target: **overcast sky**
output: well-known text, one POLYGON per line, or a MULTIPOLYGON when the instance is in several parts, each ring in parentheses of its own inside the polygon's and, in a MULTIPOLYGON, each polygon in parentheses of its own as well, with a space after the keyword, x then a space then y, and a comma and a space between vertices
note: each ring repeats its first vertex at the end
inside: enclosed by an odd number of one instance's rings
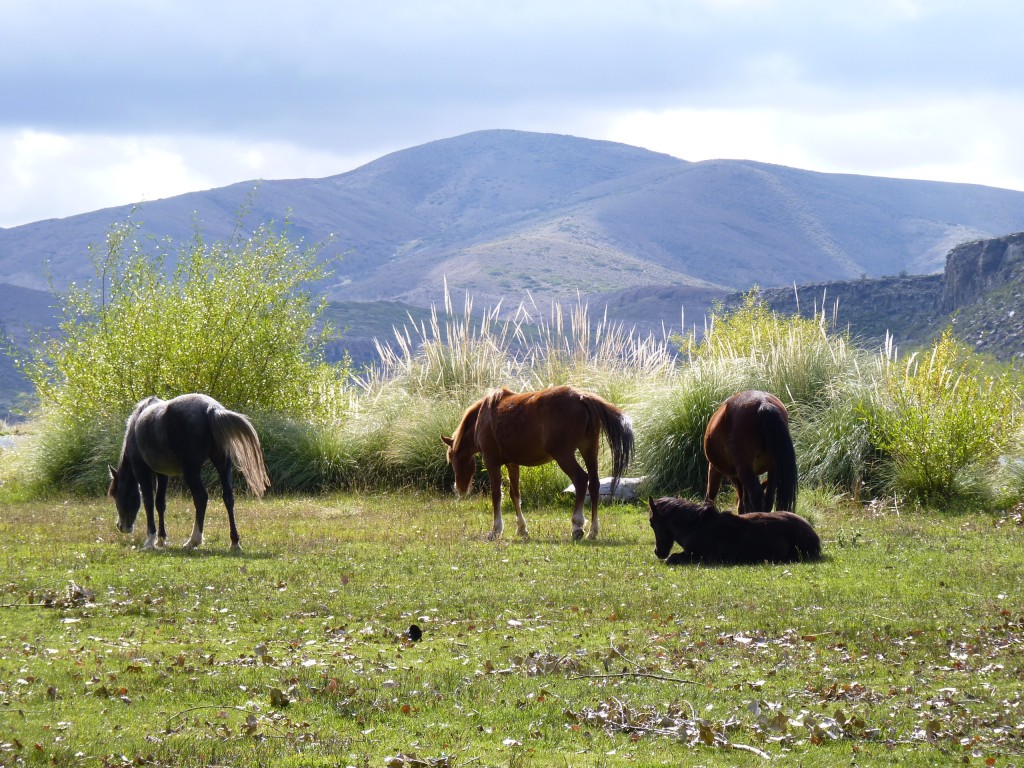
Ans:
POLYGON ((249 180, 328 176, 346 171, 392 151, 481 129, 510 128, 624 142, 693 161, 715 158, 751 159, 813 170, 975 183, 1024 190, 1024 59, 1021 55, 1024 6, 1019 0, 487 0, 291 0, 0 0, 0 225, 5 227, 249 180))

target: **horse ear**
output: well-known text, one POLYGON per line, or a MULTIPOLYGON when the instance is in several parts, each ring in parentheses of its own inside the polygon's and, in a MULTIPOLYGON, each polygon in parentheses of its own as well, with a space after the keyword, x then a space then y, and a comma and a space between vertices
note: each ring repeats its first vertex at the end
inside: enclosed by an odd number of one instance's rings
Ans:
POLYGON ((453 447, 453 438, 448 436, 441 435, 441 439, 443 443, 450 447, 453 447))

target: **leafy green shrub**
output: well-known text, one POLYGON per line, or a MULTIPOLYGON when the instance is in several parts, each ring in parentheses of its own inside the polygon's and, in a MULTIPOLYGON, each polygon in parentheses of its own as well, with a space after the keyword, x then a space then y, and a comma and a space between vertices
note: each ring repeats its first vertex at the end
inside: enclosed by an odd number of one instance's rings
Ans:
POLYGON ((960 497, 976 497, 983 484, 980 475, 989 473, 1000 454, 1010 443, 1014 435, 1020 400, 1012 379, 1005 373, 994 375, 986 373, 978 356, 955 341, 948 329, 924 358, 914 355, 901 368, 892 355, 882 357, 870 409, 863 414, 869 423, 872 441, 891 461, 891 484, 894 491, 914 498, 926 504, 941 504, 960 497))
POLYGON ((807 487, 842 491, 859 498, 878 489, 880 484, 876 469, 876 451, 872 441, 869 423, 865 416, 867 405, 867 391, 857 382, 837 385, 828 400, 820 400, 812 407, 799 407, 791 420, 791 431, 798 461, 798 471, 801 484, 807 487))
POLYGON ((323 278, 326 273, 316 248, 302 249, 267 227, 228 243, 205 244, 198 233, 192 242, 178 250, 173 268, 169 261, 169 243, 154 243, 148 252, 134 237, 137 226, 129 222, 111 228, 105 256, 94 259, 97 283, 71 287, 63 298, 64 316, 59 333, 45 342, 24 369, 40 398, 42 412, 36 478, 43 486, 57 485, 95 489, 108 461, 117 459, 126 416, 140 399, 153 394, 166 398, 199 390, 246 414, 270 413, 312 420, 327 417, 337 395, 339 371, 324 362, 322 350, 331 329, 317 324, 324 305, 313 302, 304 286, 323 278))

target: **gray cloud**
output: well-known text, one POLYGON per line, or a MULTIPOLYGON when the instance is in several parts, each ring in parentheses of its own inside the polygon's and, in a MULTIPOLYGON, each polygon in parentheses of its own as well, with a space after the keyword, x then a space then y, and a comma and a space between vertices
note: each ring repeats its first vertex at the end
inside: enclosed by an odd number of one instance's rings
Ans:
POLYGON ((849 92, 856 98, 905 90, 1008 89, 1018 93, 1021 81, 1015 68, 1019 9, 1002 2, 945 5, 918 18, 864 13, 862 17, 806 3, 730 3, 719 9, 706 3, 517 3, 514 7, 482 2, 366 4, 303 1, 281 4, 226 2, 125 3, 100 0, 84 4, 29 2, 18 4, 0 32, 0 63, 8 75, 0 87, 2 125, 113 132, 216 131, 268 138, 295 136, 316 141, 360 140, 433 111, 456 130, 464 112, 474 124, 492 108, 500 114, 518 104, 542 104, 551 109, 661 109, 682 103, 688 106, 755 105, 799 98, 798 90, 849 92), (772 64, 787 63, 785 77, 772 70, 772 64))
MULTIPOLYGON (((219 184, 248 177, 245 163, 211 163, 209 146, 275 144, 326 157, 368 156, 482 128, 521 128, 611 138, 609 126, 624 114, 672 112, 778 113, 787 129, 804 118, 808 129, 775 138, 776 147, 804 138, 808 159, 869 157, 877 138, 843 128, 844 120, 884 132, 886 111, 924 108, 935 134, 917 148, 966 145, 972 158, 985 157, 988 138, 965 133, 998 118, 999 104, 1020 115, 1019 30, 1024 28, 1024 6, 1012 0, 860 0, 851 4, 809 0, 519 0, 515 3, 480 0, 392 0, 382 3, 293 0, 287 4, 248 0, 149 2, 141 0, 7 0, 0 29, 0 141, 0 167, 16 180, 0 181, 0 194, 45 200, 46 174, 60 164, 38 149, 18 176, 22 131, 74 137, 78 161, 109 137, 151 140, 180 157, 182 183, 191 178, 219 184), (831 138, 807 132, 824 125, 835 132, 831 138), (985 113, 964 115, 964 108, 985 103, 985 113)), ((992 167, 1024 163, 1003 134, 992 137, 992 167)), ((736 130, 736 144, 721 151, 728 157, 750 156, 760 144, 736 130)), ((88 178, 118 176, 93 161, 88 178)), ((268 170, 293 175, 309 172, 309 159, 290 173, 279 165, 268 170)), ((904 132, 926 123, 901 115, 904 132)), ((877 163, 845 170, 878 173, 877 163)), ((657 146, 687 159, 689 150, 657 146)), ((346 168, 324 168, 324 176, 346 168)))

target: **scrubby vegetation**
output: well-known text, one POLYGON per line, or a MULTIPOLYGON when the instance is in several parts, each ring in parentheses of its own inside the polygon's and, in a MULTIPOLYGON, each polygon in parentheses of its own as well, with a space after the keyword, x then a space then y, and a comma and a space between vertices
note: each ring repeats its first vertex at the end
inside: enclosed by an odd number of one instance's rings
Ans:
MULTIPOLYGON (((475 311, 469 296, 459 308, 448 293, 428 321, 410 322, 379 344, 379 364, 357 374, 325 364, 323 351, 331 330, 318 322, 323 307, 312 299, 311 285, 327 276, 316 248, 301 249, 267 227, 229 243, 205 244, 200 237, 179 250, 170 269, 167 243, 141 247, 128 224, 113 229, 106 255, 96 260, 97 284, 72 288, 63 298, 67 316, 60 336, 50 340, 27 368, 42 402, 30 464, 22 470, 23 487, 92 493, 102 489, 104 464, 117 458, 126 414, 141 397, 201 390, 254 418, 262 435, 275 491, 313 492, 350 489, 443 488, 452 481, 437 437, 452 432, 464 409, 494 386, 523 390, 568 383, 594 391, 630 412, 639 441, 631 474, 647 476, 647 492, 697 494, 703 490, 707 468, 701 448, 704 425, 719 403, 739 389, 763 389, 778 394, 789 407, 803 485, 862 497, 886 494, 932 506, 1007 507, 1021 498, 1020 377, 1012 368, 993 369, 946 334, 930 348, 900 359, 890 347, 873 351, 860 347, 824 313, 808 318, 775 314, 752 291, 737 310, 714 309, 702 337, 642 338, 605 318, 592 318, 585 304, 543 310, 531 304, 475 311)), ((554 498, 567 482, 559 470, 552 466, 526 470, 523 489, 537 500, 554 498)))

